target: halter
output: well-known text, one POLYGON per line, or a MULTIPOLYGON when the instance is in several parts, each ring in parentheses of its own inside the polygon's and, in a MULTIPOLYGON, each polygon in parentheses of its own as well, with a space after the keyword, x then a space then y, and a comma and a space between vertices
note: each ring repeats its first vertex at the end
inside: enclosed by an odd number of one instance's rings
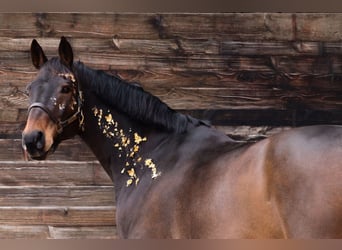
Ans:
POLYGON ((75 76, 71 73, 59 73, 58 76, 62 77, 71 81, 75 86, 76 83, 77 87, 77 109, 75 113, 73 114, 68 118, 64 120, 57 119, 49 109, 44 104, 39 102, 35 102, 30 105, 28 109, 28 113, 30 112, 32 108, 38 108, 42 109, 57 126, 57 134, 61 134, 65 128, 74 122, 78 119, 79 121, 79 126, 82 130, 83 128, 84 120, 84 116, 82 111, 83 99, 83 94, 81 90, 79 85, 76 80, 75 76))

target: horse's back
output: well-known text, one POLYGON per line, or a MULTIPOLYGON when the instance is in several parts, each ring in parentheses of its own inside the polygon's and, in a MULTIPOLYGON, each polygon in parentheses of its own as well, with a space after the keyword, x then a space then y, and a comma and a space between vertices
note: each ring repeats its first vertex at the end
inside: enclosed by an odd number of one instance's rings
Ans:
POLYGON ((342 238, 342 174, 342 127, 338 126, 312 126, 291 130, 271 138, 269 143, 267 160, 268 164, 268 175, 270 194, 275 200, 278 207, 280 217, 282 221, 282 226, 288 237, 303 238, 342 238))
POLYGON ((191 196, 188 207, 187 213, 192 212, 192 237, 221 238, 342 238, 342 232, 342 127, 336 126, 312 126, 289 130, 251 145, 224 152, 215 159, 204 166, 193 168, 190 176, 186 179, 191 184, 185 189, 191 196))

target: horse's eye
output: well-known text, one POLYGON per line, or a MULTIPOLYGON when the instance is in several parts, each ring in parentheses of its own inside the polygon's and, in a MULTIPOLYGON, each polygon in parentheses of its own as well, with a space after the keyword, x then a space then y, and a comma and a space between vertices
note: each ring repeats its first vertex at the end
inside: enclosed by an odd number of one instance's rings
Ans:
POLYGON ((66 94, 70 93, 71 91, 71 87, 69 86, 63 86, 61 90, 61 93, 66 94))

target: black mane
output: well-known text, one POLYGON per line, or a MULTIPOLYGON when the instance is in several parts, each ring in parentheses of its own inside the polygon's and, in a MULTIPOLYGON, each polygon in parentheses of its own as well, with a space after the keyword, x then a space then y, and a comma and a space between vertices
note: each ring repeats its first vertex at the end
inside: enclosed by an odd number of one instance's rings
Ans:
POLYGON ((189 122, 193 122, 197 120, 177 112, 168 106, 155 96, 143 90, 143 88, 135 84, 128 83, 116 76, 110 75, 101 70, 94 70, 87 67, 81 62, 74 63, 74 65, 77 76, 80 82, 87 82, 88 87, 107 105, 127 115, 131 118, 146 124, 152 125, 166 130, 171 132, 180 133, 185 132, 189 122))

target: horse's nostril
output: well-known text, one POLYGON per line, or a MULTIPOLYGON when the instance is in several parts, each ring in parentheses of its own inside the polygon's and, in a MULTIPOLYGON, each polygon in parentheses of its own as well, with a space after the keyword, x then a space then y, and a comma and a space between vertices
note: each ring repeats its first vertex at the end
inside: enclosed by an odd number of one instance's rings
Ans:
POLYGON ((38 130, 35 143, 36 144, 36 148, 39 150, 43 149, 44 145, 44 141, 43 134, 40 130, 39 132, 38 130))
POLYGON ((40 131, 34 131, 32 132, 23 136, 23 141, 24 147, 30 154, 34 154, 38 151, 40 151, 44 149, 45 143, 44 133, 40 131))

